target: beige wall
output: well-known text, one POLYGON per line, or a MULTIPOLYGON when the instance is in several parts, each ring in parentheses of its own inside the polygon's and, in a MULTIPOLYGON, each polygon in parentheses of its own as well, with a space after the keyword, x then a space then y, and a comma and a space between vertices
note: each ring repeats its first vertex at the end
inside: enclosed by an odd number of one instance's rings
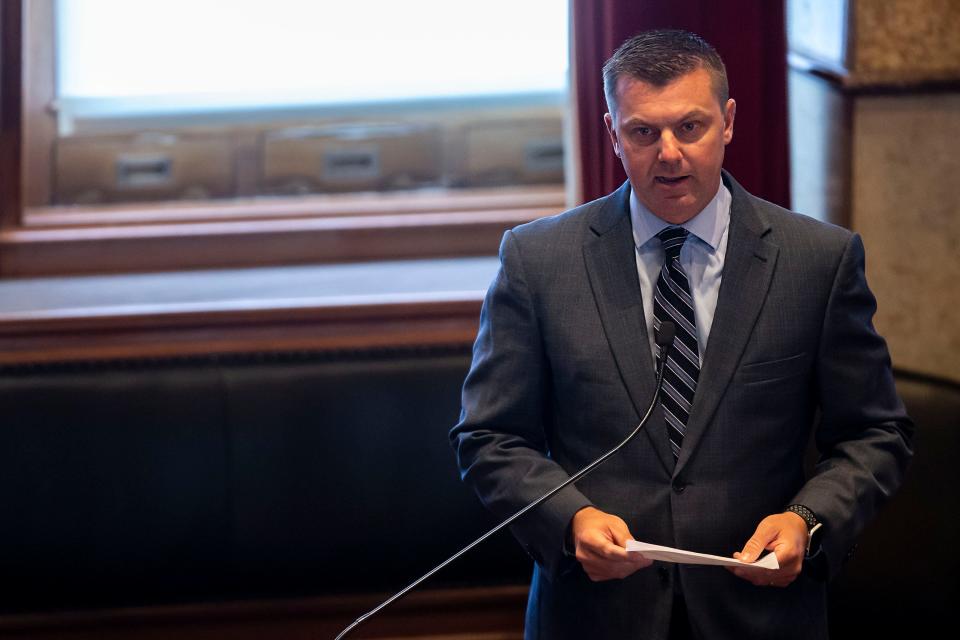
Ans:
POLYGON ((858 82, 905 80, 914 83, 919 79, 957 78, 960 73, 960 3, 956 0, 849 0, 852 12, 849 65, 858 82))
POLYGON ((888 339, 895 366, 960 381, 960 139, 960 90, 944 91, 944 87, 960 85, 960 0, 851 0, 852 15, 849 59, 852 85, 862 88, 900 86, 900 91, 883 95, 860 94, 853 98, 851 155, 850 225, 863 236, 867 249, 867 275, 879 302, 876 325, 888 339), (939 91, 930 91, 930 82, 940 85, 939 91))
POLYGON ((862 96, 855 100, 852 157, 851 227, 862 234, 867 250, 867 276, 878 300, 877 327, 888 339, 894 364, 901 368, 960 380, 960 150, 960 92, 910 95, 862 96))
POLYGON ((898 368, 960 381, 960 0, 847 0, 846 69, 830 68, 825 75, 810 74, 800 65, 791 72, 792 180, 795 206, 805 213, 846 224, 862 235, 867 251, 867 278, 879 302, 874 324, 888 340, 893 361, 898 368))

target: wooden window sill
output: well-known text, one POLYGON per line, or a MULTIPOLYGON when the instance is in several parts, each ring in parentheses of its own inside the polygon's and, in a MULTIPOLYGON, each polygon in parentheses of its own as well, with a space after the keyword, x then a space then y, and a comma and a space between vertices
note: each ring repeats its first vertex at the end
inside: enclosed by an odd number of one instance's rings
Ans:
POLYGON ((166 203, 135 206, 34 208, 26 210, 22 224, 0 231, 0 274, 3 278, 65 274, 118 273, 350 261, 467 256, 496 253, 503 231, 516 225, 563 210, 566 202, 562 186, 403 194, 376 194, 254 200, 215 204, 166 203))
POLYGON ((475 337, 483 295, 498 266, 498 259, 485 257, 253 268, 162 273, 28 278, 0 282, 0 366, 93 360, 188 356, 198 354, 469 345, 475 337))

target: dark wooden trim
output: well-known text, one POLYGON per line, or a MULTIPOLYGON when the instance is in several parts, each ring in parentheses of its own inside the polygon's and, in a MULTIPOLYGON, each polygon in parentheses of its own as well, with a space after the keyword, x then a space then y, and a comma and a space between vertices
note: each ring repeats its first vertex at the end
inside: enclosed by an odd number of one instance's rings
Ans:
MULTIPOLYGON (((69 637, 75 640, 94 638, 101 640, 174 637, 188 640, 214 637, 235 640, 271 637, 298 639, 332 638, 348 624, 386 598, 387 594, 374 594, 281 600, 136 608, 117 610, 0 616, 0 635, 9 638, 37 640, 69 637)), ((433 590, 415 593, 382 612, 382 616, 363 625, 349 638, 414 638, 437 640, 521 640, 527 586, 511 586, 433 590)))
POLYGON ((894 366, 893 371, 898 380, 903 380, 937 387, 957 393, 960 393, 960 379, 953 379, 945 376, 910 370, 900 367, 894 366))
POLYGON ((21 126, 22 32, 22 6, 19 0, 0 2, 0 75, 0 145, 0 230, 19 226, 21 215, 21 174, 20 170, 21 126))
POLYGON ((788 56, 789 66, 793 69, 811 74, 828 82, 838 90, 851 95, 899 95, 906 94, 955 92, 960 91, 960 77, 954 69, 941 72, 929 71, 914 71, 896 72, 878 71, 856 72, 792 51, 788 56))
POLYGON ((0 277, 13 277, 47 275, 160 271, 186 269, 296 264, 425 257, 448 257, 495 254, 504 231, 513 226, 557 212, 557 208, 551 208, 319 218, 74 228, 12 229, 0 231, 0 277))
POLYGON ((27 228, 67 228, 97 226, 112 226, 290 219, 321 217, 335 217, 483 211, 491 212, 507 209, 547 209, 559 211, 565 203, 563 186, 529 186, 480 189, 434 190, 407 192, 336 194, 278 198, 253 198, 242 200, 190 202, 169 202, 80 206, 31 207, 26 210, 23 225, 27 228))
POLYGON ((89 311, 67 310, 42 314, 5 314, 0 317, 0 365, 185 356, 198 354, 359 349, 364 350, 395 347, 462 346, 471 344, 476 335, 482 296, 481 292, 433 296, 390 296, 363 298, 346 296, 257 309, 246 308, 241 304, 206 305, 203 309, 176 308, 159 311, 144 308, 104 309, 89 311))

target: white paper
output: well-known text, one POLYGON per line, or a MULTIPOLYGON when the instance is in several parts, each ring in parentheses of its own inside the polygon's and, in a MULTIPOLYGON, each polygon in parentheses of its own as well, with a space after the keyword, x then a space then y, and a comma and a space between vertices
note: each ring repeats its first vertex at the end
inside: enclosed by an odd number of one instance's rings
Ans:
POLYGON ((737 559, 694 552, 631 540, 626 545, 626 551, 640 553, 648 559, 675 563, 688 564, 749 567, 775 570, 780 568, 775 554, 771 552, 753 563, 746 563, 737 559))

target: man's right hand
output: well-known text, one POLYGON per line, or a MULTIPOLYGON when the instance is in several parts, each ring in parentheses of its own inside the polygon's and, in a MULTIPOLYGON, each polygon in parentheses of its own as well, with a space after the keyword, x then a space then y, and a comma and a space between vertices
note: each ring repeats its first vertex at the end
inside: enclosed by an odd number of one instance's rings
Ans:
POLYGON ((638 553, 628 553, 625 548, 626 543, 633 538, 626 524, 621 518, 606 513, 592 507, 585 507, 574 515, 571 525, 571 529, 576 557, 592 581, 600 581, 625 578, 640 569, 650 566, 652 562, 638 553))

